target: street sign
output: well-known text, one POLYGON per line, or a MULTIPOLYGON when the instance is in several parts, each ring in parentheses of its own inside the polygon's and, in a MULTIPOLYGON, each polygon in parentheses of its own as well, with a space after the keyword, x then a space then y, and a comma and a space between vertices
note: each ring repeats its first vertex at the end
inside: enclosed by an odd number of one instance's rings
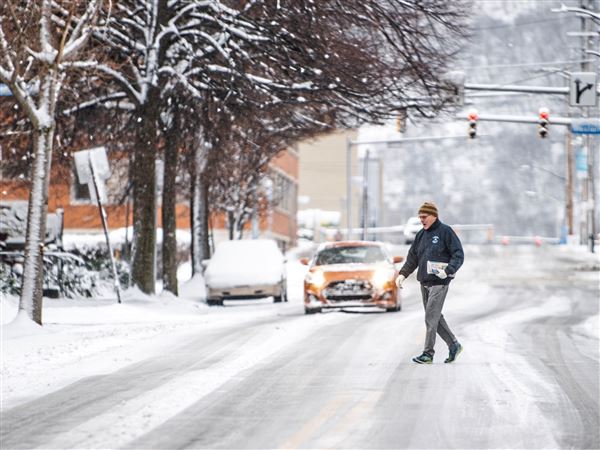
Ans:
POLYGON ((597 74, 594 72, 575 72, 570 75, 569 89, 570 105, 573 106, 596 106, 598 94, 597 93, 597 74))
POLYGON ((600 118, 581 118, 577 119, 572 119, 571 125, 571 129, 572 133, 577 134, 600 134, 600 118))
POLYGON ((576 152, 575 157, 575 163, 576 171, 578 172, 587 173, 587 156, 584 150, 580 149, 576 152))
POLYGON ((116 292, 118 303, 121 303, 120 286, 113 253, 109 237, 107 219, 103 204, 107 202, 106 185, 105 180, 110 177, 110 168, 105 147, 97 147, 92 149, 82 150, 74 153, 75 164, 78 179, 80 184, 87 184, 92 202, 97 203, 108 249, 112 268, 114 287, 116 292))
POLYGON ((465 72, 461 71, 451 71, 446 74, 445 78, 449 83, 452 90, 452 104, 456 106, 464 106, 464 94, 465 76, 465 72))
POLYGON ((75 165, 78 179, 80 184, 88 184, 90 198, 93 203, 97 202, 96 195, 97 190, 103 203, 107 201, 105 180, 110 177, 110 169, 105 147, 97 147, 91 149, 78 151, 74 153, 75 165))

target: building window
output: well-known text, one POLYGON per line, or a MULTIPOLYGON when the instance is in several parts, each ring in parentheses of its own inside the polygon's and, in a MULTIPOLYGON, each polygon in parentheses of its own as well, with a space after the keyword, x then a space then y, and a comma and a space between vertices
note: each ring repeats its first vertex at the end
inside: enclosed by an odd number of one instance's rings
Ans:
POLYGON ((274 170, 271 175, 271 179, 273 180, 274 194, 274 206, 287 213, 293 213, 295 210, 296 193, 297 189, 296 185, 290 178, 274 170))

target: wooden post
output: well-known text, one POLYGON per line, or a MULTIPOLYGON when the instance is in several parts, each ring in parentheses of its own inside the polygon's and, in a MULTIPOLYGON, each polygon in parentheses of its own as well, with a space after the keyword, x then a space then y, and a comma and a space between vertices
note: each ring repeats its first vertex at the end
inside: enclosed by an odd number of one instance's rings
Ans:
POLYGON ((568 231, 568 235, 574 235, 573 202, 573 166, 574 154, 572 142, 572 136, 570 130, 566 133, 567 145, 567 153, 566 157, 567 161, 566 174, 566 214, 568 231))

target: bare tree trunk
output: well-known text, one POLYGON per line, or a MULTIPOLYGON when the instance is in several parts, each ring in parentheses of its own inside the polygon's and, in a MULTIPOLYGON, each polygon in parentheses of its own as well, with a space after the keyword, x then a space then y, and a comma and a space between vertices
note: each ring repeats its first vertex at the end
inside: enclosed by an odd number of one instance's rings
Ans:
POLYGON ((243 239, 243 233, 244 229, 243 225, 242 225, 238 227, 238 239, 243 239))
POLYGON ((227 219, 228 239, 233 241, 234 237, 234 232, 236 228, 234 213, 233 211, 227 211, 227 219))
POLYGON ((189 225, 191 232, 191 240, 190 255, 192 270, 192 276, 197 273, 202 271, 202 267, 196 266, 195 249, 197 244, 196 239, 197 239, 194 231, 195 213, 195 209, 194 204, 197 202, 194 195, 195 191, 195 176, 191 176, 191 195, 189 200, 190 220, 189 225))
POLYGON ((156 145, 159 93, 156 88, 151 88, 148 101, 144 106, 140 107, 141 127, 134 152, 133 188, 134 236, 131 279, 133 286, 137 286, 141 291, 147 294, 155 294, 156 236, 156 166, 156 145))
POLYGON ((245 222, 246 222, 244 213, 238 216, 236 223, 237 235, 237 239, 243 239, 243 234, 245 222))
POLYGON ((8 86, 20 106, 27 115, 33 127, 33 159, 27 221, 24 264, 19 306, 19 315, 25 315, 38 324, 42 324, 43 278, 44 271, 43 262, 53 145, 53 140, 56 127, 56 106, 66 74, 66 67, 62 65, 65 59, 74 60, 77 53, 83 49, 96 19, 100 4, 95 0, 86 1, 88 7, 76 26, 72 27, 73 14, 78 8, 71 8, 64 23, 59 26, 55 21, 56 5, 49 0, 34 2, 2 2, 0 8, 0 45, 2 56, 0 64, 0 81, 8 86), (24 29, 31 27, 31 35, 24 29), (37 84, 37 92, 32 89, 37 84))
POLYGON ((194 177, 192 199, 192 224, 193 244, 192 265, 194 274, 198 273, 202 273, 202 261, 210 257, 209 235, 208 228, 208 184, 205 180, 204 174, 197 168, 201 166, 197 160, 196 167, 196 173, 194 177))
POLYGON ((209 185, 205 174, 205 178, 204 176, 201 190, 202 196, 202 208, 203 208, 201 224, 202 230, 202 240, 201 242, 203 254, 205 255, 205 259, 211 257, 211 247, 210 242, 211 234, 209 231, 209 185))
POLYGON ((29 318, 41 325, 42 321, 43 261, 43 251, 45 239, 49 185, 53 139, 55 124, 53 120, 50 125, 51 126, 35 129, 33 140, 34 156, 32 170, 32 184, 29 198, 23 276, 19 306, 19 310, 25 312, 29 318))
POLYGON ((147 94, 143 104, 139 106, 141 126, 134 153, 133 189, 134 239, 131 275, 132 285, 137 286, 146 294, 155 294, 156 265, 156 166, 158 125, 160 116, 161 96, 161 86, 155 84, 154 76, 160 84, 157 71, 165 57, 166 46, 157 46, 154 39, 168 21, 168 0, 155 0, 152 6, 156 19, 155 26, 150 27, 152 35, 150 41, 155 42, 147 48, 147 57, 146 62, 150 65, 146 68, 151 76, 146 80, 147 94))
POLYGON ((176 185, 178 146, 177 131, 179 130, 177 117, 180 112, 176 110, 174 114, 173 122, 170 127, 170 131, 167 135, 165 141, 164 168, 162 202, 162 221, 163 233, 162 254, 163 288, 178 296, 177 267, 176 213, 176 185))

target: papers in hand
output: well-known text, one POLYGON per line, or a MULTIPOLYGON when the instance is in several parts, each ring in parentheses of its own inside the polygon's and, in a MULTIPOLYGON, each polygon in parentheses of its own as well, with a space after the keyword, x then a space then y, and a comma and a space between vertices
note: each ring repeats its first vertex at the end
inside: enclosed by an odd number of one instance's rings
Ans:
MULTIPOLYGON (((427 261, 427 273, 430 274, 436 274, 440 272, 438 271, 445 270, 448 264, 449 263, 432 261, 427 261)), ((447 275, 450 276, 454 276, 452 275, 447 275)))

